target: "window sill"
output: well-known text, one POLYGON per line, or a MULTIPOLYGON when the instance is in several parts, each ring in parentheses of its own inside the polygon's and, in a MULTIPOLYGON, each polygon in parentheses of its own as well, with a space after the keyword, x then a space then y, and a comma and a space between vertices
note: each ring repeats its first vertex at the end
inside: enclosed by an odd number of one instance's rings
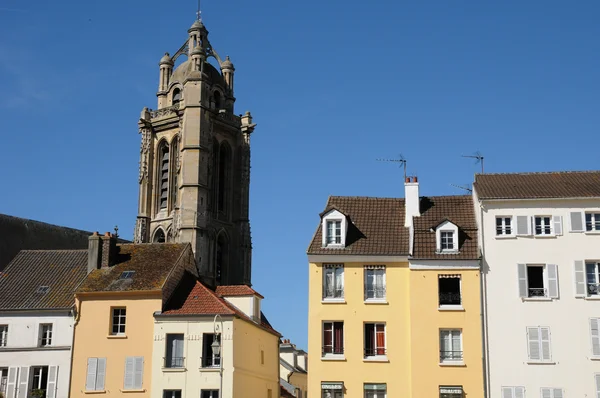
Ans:
POLYGON ((346 358, 342 355, 338 356, 329 356, 321 357, 321 360, 324 361, 346 361, 346 358))
POLYGON ((553 298, 547 297, 521 297, 522 301, 524 302, 528 301, 533 302, 539 301, 540 302, 549 302, 554 300, 553 298))
POLYGON ((368 304, 382 304, 387 305, 388 303, 386 299, 367 299, 363 301, 365 302, 363 303, 368 304))
POLYGON ((495 238, 498 239, 516 239, 517 237, 517 235, 496 235, 495 238))
POLYGON ((463 362, 462 361, 458 362, 459 361, 455 362, 447 361, 449 362, 440 362, 439 365, 441 367, 466 367, 466 364, 463 362))
POLYGON ((438 310, 441 311, 450 311, 450 312, 454 311, 459 312, 463 312, 465 311, 464 307, 457 305, 458 306, 448 305, 444 305, 446 306, 442 306, 438 307, 438 310))
POLYGON ((597 231, 585 231, 584 233, 587 235, 600 235, 600 231, 596 230, 597 231))
POLYGON ((110 339, 127 339, 127 336, 125 335, 108 335, 107 338, 110 339))
POLYGON ((185 372, 187 369, 185 367, 175 368, 169 368, 163 367, 162 370, 164 372, 185 372))
POLYGON ((384 363, 389 363, 389 358, 388 360, 387 356, 375 356, 371 357, 363 358, 363 362, 367 362, 384 363))
POLYGON ((600 295, 597 295, 593 296, 587 296, 583 298, 586 300, 592 300, 590 301, 600 300, 600 295))
POLYGON ((106 394, 107 391, 105 390, 89 390, 91 391, 86 390, 82 392, 85 394, 106 394))
POLYGON ((132 389, 126 390, 120 389, 120 392, 123 393, 142 393, 147 391, 144 389, 132 389))
POLYGON ((219 367, 200 367, 199 370, 203 372, 218 372, 222 369, 219 367))
POLYGON ((460 254, 460 251, 458 250, 436 250, 436 254, 443 255, 447 254, 451 255, 452 254, 457 255, 455 254, 460 254))
POLYGON ((345 245, 343 244, 327 244, 322 247, 324 248, 337 249, 341 249, 345 248, 345 245))
POLYGON ((590 360, 595 361, 600 361, 600 356, 593 356, 589 357, 590 360))
POLYGON ((530 361, 532 360, 525 362, 530 365, 554 365, 557 363, 553 361, 530 361))
POLYGON ((320 302, 323 304, 345 304, 346 302, 344 298, 336 299, 331 299, 325 298, 320 302))
POLYGON ((556 238, 557 236, 558 235, 554 235, 550 234, 552 235, 534 235, 533 234, 534 238, 541 238, 545 239, 552 238, 556 238))

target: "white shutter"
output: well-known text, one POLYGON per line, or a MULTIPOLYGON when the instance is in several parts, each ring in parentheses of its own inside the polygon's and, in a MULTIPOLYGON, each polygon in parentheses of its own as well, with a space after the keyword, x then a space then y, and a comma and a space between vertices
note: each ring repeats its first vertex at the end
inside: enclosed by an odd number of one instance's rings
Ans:
POLYGON ((547 264, 546 268, 548 273, 548 293, 550 298, 558 298, 559 296, 558 283, 557 264, 547 264))
POLYGON ((526 236, 531 235, 531 222, 529 216, 517 216, 517 223, 516 234, 520 236, 526 236))
POLYGON ((518 281, 519 293, 519 297, 528 297, 527 290, 527 271, 526 264, 518 264, 518 281))
POLYGON ((553 389, 553 398, 563 398, 563 394, 562 389, 553 389))
POLYGON ((553 220, 554 234, 558 236, 563 234, 562 221, 562 216, 553 216, 553 220))
POLYGON ((96 382, 95 384, 96 390, 103 391, 105 388, 106 363, 106 358, 98 358, 97 361, 97 367, 96 382))
POLYGON ((571 225, 571 232, 583 232, 584 230, 583 213, 581 212, 572 212, 570 213, 571 225))
POLYGON ((511 387, 502 387, 502 398, 514 398, 513 395, 513 388, 511 387))
POLYGON ((585 268, 584 261, 580 260, 576 260, 574 264, 575 279, 575 297, 586 297, 586 283, 585 268))
POLYGON ((125 369, 124 380, 124 389, 127 390, 133 389, 134 381, 134 357, 126 357, 125 369))
POLYGON ((596 318, 590 318, 590 329, 592 348, 592 356, 600 356, 600 319, 596 318))
POLYGON ((540 343, 540 335, 538 327, 528 327, 527 330, 528 347, 529 357, 530 360, 541 360, 540 343))
POLYGON ((10 367, 8 370, 7 387, 6 391, 7 393, 6 398, 15 398, 16 394, 17 387, 18 367, 10 367))
POLYGON ((550 335, 550 330, 546 327, 542 327, 541 329, 540 327, 541 345, 541 350, 542 354, 541 359, 544 361, 550 361, 551 359, 550 335))
POLYGON ((17 397, 20 398, 27 398, 29 394, 28 388, 29 386, 29 367, 21 367, 19 373, 19 377, 17 397))
POLYGON ((525 388, 523 387, 515 387, 515 393, 514 398, 525 398, 525 388))
POLYGON ((541 391, 541 397, 544 398, 552 398, 552 389, 548 388, 542 388, 541 391))
POLYGON ((88 358, 87 370, 86 379, 86 388, 85 386, 86 391, 92 391, 96 389, 96 385, 97 363, 97 358, 88 358))
POLYGON ((596 398, 600 398, 600 374, 595 374, 596 390, 596 398))
POLYGON ((134 360, 134 382, 133 384, 135 389, 141 390, 142 389, 143 379, 143 375, 144 357, 135 357, 134 360))
POLYGON ((46 398, 56 398, 57 382, 58 370, 58 366, 49 366, 48 375, 47 387, 46 398))

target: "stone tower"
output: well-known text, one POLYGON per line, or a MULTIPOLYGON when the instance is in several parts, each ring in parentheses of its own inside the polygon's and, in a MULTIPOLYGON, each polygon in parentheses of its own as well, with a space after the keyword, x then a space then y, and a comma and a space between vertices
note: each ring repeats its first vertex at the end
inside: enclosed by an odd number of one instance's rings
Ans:
POLYGON ((234 67, 229 58, 221 59, 208 40, 208 32, 201 20, 196 20, 188 31, 188 39, 174 55, 165 54, 159 64, 158 106, 156 110, 143 109, 138 125, 141 136, 138 213, 134 238, 136 243, 155 242, 188 242, 192 244, 202 281, 210 285, 241 284, 251 285, 251 240, 249 220, 250 136, 255 127, 249 112, 242 116, 234 115, 234 67), (174 69, 175 63, 181 56, 188 58, 174 69), (208 59, 219 65, 218 70, 208 59))

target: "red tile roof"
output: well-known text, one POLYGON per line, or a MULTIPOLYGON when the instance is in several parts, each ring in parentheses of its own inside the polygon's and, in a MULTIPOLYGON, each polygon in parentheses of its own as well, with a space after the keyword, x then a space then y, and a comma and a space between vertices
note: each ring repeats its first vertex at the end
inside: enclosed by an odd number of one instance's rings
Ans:
POLYGON ((261 298, 265 298, 250 287, 246 285, 230 285, 228 286, 218 286, 216 289, 216 294, 220 296, 244 296, 255 295, 261 298))

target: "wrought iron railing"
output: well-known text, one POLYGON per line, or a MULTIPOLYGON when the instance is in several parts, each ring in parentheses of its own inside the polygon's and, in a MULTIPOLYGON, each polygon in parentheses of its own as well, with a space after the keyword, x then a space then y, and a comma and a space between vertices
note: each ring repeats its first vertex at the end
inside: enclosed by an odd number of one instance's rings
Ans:
POLYGON ((459 361, 463 360, 463 351, 449 351, 441 350, 440 353, 440 360, 441 362, 448 361, 459 361))
POLYGON ((323 290, 323 297, 324 299, 329 298, 344 298, 344 289, 342 288, 335 288, 331 286, 325 286, 323 290))
POLYGON ((461 305, 461 294, 458 292, 440 292, 439 295, 439 305, 461 305))
POLYGON ((185 357, 166 357, 164 362, 164 367, 167 368, 183 368, 185 363, 185 357))
POLYGON ((344 348, 342 347, 335 347, 327 346, 322 348, 322 356, 329 355, 343 355, 344 353, 344 348))
POLYGON ((201 357, 200 359, 201 367, 204 368, 219 368, 220 366, 221 360, 220 356, 208 356, 206 357, 201 357))
POLYGON ((588 291, 588 295, 600 295, 600 283, 588 283, 587 286, 588 291))
POLYGON ((365 286, 364 289, 365 299, 384 299, 386 296, 386 287, 384 286, 375 286, 377 287, 369 286, 365 286))
POLYGON ((380 356, 385 356, 386 354, 386 349, 384 348, 365 348, 364 351, 364 356, 365 358, 369 357, 380 356))
POLYGON ((528 297, 547 297, 547 289, 543 288, 528 288, 528 297))

